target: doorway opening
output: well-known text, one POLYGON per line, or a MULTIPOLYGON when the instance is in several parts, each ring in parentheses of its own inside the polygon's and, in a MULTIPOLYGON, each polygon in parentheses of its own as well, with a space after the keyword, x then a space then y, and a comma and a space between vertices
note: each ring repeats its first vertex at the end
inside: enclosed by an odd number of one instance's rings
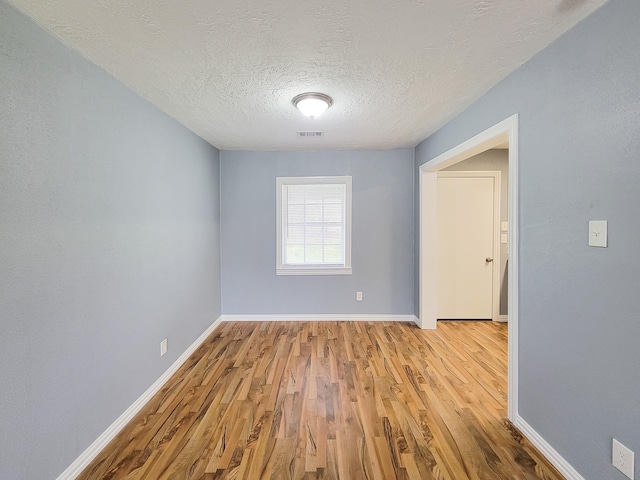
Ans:
POLYGON ((426 162, 419 169, 420 242, 419 249, 419 299, 420 327, 424 329, 437 329, 438 307, 438 201, 437 188, 438 172, 481 153, 502 146, 508 146, 508 232, 509 258, 507 272, 509 284, 508 293, 509 324, 508 333, 508 391, 507 414, 510 421, 515 421, 517 414, 517 381, 518 367, 517 363, 518 311, 518 118, 516 114, 442 154, 426 162))

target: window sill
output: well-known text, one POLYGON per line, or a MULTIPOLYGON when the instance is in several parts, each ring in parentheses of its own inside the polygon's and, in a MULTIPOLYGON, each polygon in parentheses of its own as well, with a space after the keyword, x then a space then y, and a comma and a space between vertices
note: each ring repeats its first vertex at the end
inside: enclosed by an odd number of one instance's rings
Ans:
POLYGON ((321 268, 299 267, 301 268, 293 267, 280 267, 276 269, 276 275, 296 275, 300 276, 333 275, 352 275, 352 267, 335 267, 321 268))

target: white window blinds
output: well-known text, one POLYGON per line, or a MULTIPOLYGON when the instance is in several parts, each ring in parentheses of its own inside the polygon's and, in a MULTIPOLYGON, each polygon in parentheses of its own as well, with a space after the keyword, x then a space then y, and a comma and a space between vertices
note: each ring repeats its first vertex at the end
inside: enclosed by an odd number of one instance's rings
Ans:
POLYGON ((278 177, 279 211, 278 274, 339 274, 350 273, 350 239, 351 177, 324 177, 316 178, 294 177, 278 177))

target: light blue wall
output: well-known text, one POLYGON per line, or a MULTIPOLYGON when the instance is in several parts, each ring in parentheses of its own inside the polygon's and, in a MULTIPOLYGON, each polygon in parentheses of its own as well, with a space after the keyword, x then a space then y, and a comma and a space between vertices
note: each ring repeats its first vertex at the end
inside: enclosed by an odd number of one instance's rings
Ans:
MULTIPOLYGON (((523 418, 587 479, 625 479, 611 464, 611 437, 615 437, 636 452, 640 452, 640 261, 640 3, 636 0, 612 0, 498 85, 476 103, 416 148, 416 166, 421 164, 513 114, 520 114, 519 184, 520 206, 519 412, 523 418), (603 249, 587 247, 587 221, 609 220, 609 248, 603 249)), ((640 473, 640 462, 636 462, 636 479, 640 473)))
POLYGON ((225 151, 221 153, 222 302, 224 314, 344 314, 359 313, 382 314, 413 314, 413 217, 413 148, 387 151, 275 152, 225 151), (351 175, 353 184, 352 257, 353 276, 276 276, 276 176, 322 176, 326 175, 351 175), (356 291, 363 291, 363 302, 355 302, 356 291))
POLYGON ((0 0, 0 478, 8 480, 54 479, 175 361, 178 356, 220 315, 219 240, 219 152, 57 40, 0 0), (169 338, 169 353, 160 359, 158 346, 163 338, 169 338))

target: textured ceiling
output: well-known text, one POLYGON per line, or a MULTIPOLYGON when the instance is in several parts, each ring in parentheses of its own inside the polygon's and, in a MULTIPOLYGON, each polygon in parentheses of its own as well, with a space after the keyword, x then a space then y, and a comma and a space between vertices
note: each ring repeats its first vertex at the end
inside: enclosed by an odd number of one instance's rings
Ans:
POLYGON ((218 148, 256 150, 383 148, 412 147, 439 128, 515 69, 602 4, 604 0, 164 0, 10 0, 14 5, 81 53, 218 148), (292 97, 304 91, 320 91, 333 97, 334 105, 320 118, 313 121, 302 116, 291 104, 292 97), (325 131, 322 138, 298 138, 297 131, 325 131))

